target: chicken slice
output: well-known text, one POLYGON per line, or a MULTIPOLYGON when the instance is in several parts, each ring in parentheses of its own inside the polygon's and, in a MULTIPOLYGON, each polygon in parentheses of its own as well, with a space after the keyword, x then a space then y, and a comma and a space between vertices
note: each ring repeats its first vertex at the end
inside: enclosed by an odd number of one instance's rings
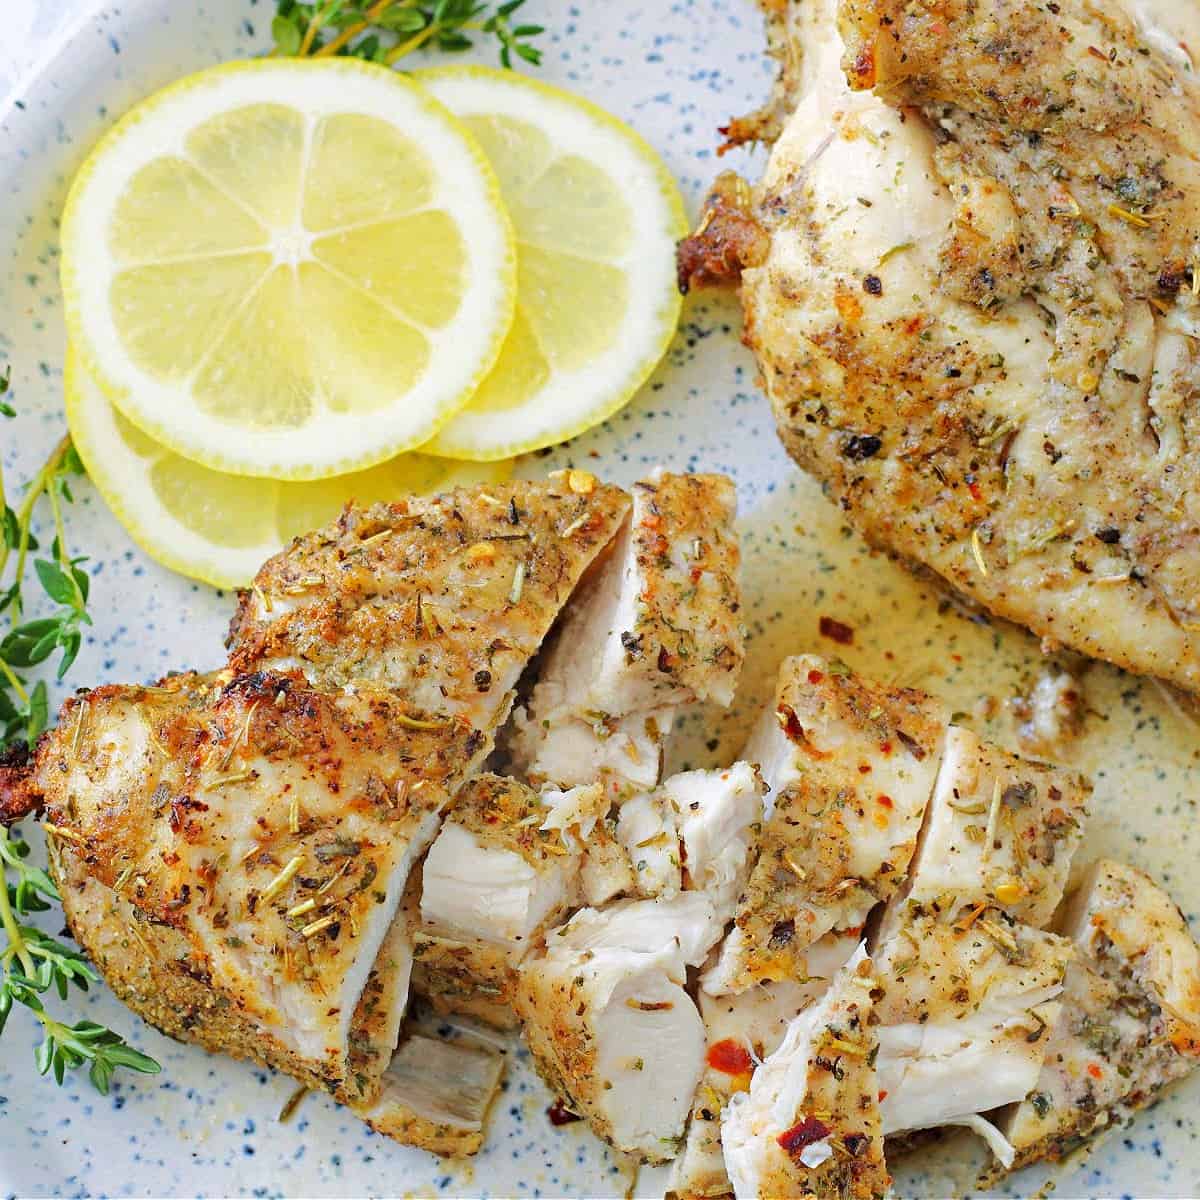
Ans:
POLYGON ((392 1058, 408 1008, 413 965, 412 937, 405 905, 411 901, 411 878, 400 910, 389 927, 358 1001, 349 1031, 350 1075, 363 1078, 357 1085, 357 1091, 371 1093, 392 1058))
POLYGON ((502 1082, 506 1062, 503 1044, 462 1020, 433 1022, 419 1017, 411 1022, 385 1073, 379 1095, 372 1104, 354 1109, 375 1131, 406 1145, 414 1146, 444 1157, 476 1154, 484 1142, 486 1117, 502 1082))
POLYGON ((998 910, 990 910, 963 927, 923 917, 907 923, 875 953, 876 970, 885 993, 874 1009, 879 1025, 878 1080, 882 1126, 885 1134, 952 1124, 970 1124, 974 1115, 1026 1096, 1037 1081, 1060 1005, 1057 999, 1074 949, 1066 938, 1018 924, 998 910))
POLYGON ((547 935, 545 951, 528 957, 519 968, 515 1002, 536 1065, 547 1083, 612 1146, 651 1162, 664 1162, 677 1154, 690 1104, 703 1068, 705 1042, 703 1022, 684 986, 687 966, 700 964, 721 931, 710 903, 701 893, 682 893, 670 900, 622 901, 603 911, 584 909, 563 926, 547 935))
POLYGON ((638 795, 620 805, 617 822, 617 838, 635 869, 638 891, 645 896, 671 897, 681 890, 702 891, 712 903, 722 924, 730 919, 749 872, 762 816, 764 785, 755 767, 743 761, 725 769, 688 771, 674 775, 652 793, 638 795))
POLYGON ((1045 928, 1062 899, 1072 858, 1082 837, 1091 785, 1077 773, 1027 760, 985 743, 971 730, 955 727, 948 732, 944 756, 904 898, 905 905, 955 920, 968 908, 999 907, 1015 920, 1045 928))
POLYGON ((462 719, 488 733, 506 717, 518 676, 541 643, 585 571, 613 540, 629 509, 629 496, 581 471, 568 476, 459 490, 433 497, 411 497, 365 509, 349 507, 334 525, 301 537, 263 566, 250 590, 243 593, 230 633, 231 664, 237 671, 300 668, 317 687, 332 688, 368 683, 402 691, 415 712, 462 719))
POLYGON ((577 808, 569 794, 556 793, 557 811, 532 789, 517 781, 487 773, 463 785, 423 864, 419 928, 414 935, 414 951, 419 962, 418 987, 442 1012, 469 1012, 507 1029, 515 1024, 509 1005, 515 969, 541 930, 564 915, 575 893, 581 851, 564 843, 564 830, 547 823, 571 817, 561 810, 577 808))
MULTIPOLYGON (((790 980, 761 984, 740 994, 715 997, 701 990, 698 994, 699 1009, 705 1024, 707 1044, 704 1073, 695 1096, 683 1150, 673 1165, 669 1190, 680 1196, 717 1197, 729 1195, 733 1190, 726 1170, 721 1137, 721 1118, 731 1096, 747 1090, 756 1067, 780 1045, 792 1020, 826 993, 830 985, 830 975, 800 983, 790 980)), ((838 961, 831 974, 847 961, 858 947, 859 938, 827 935, 827 941, 838 940, 845 944, 829 954, 830 962, 838 961)))
POLYGON ((788 659, 781 668, 775 700, 759 720, 742 755, 758 765, 769 789, 760 853, 718 962, 705 976, 704 987, 714 994, 740 991, 763 979, 805 978, 807 948, 832 930, 860 929, 874 905, 894 895, 912 858, 937 767, 946 724, 943 708, 922 692, 876 685, 812 655, 788 659))
MULTIPOLYGON (((394 693, 322 694, 297 677, 266 673, 238 677, 177 675, 153 687, 104 686, 66 702, 58 728, 44 739, 30 767, 30 782, 44 801, 69 924, 120 996, 141 1015, 174 1036, 265 1063, 350 1101, 369 1096, 387 1059, 368 1072, 352 1065, 351 1040, 356 1010, 397 913, 411 867, 431 842, 449 794, 486 752, 485 740, 463 723, 416 723, 394 693), (88 878, 127 901, 131 936, 115 946, 84 900, 88 878)), ((408 970, 402 954, 395 956, 395 972, 408 970)), ((380 986, 398 988, 398 975, 380 986)))
POLYGON ((651 789, 659 780, 663 745, 679 705, 703 699, 726 705, 732 698, 743 658, 738 543, 733 528, 736 498, 732 482, 721 475, 671 475, 661 471, 633 487, 633 507, 610 556, 569 611, 546 657, 526 710, 517 714, 517 731, 511 747, 515 765, 535 782, 548 781, 565 785, 606 779, 615 796, 651 789))
POLYGON ((616 818, 607 817, 595 826, 584 849, 578 881, 578 895, 583 904, 592 907, 602 906, 619 897, 635 895, 639 888, 635 869, 625 848, 618 839, 616 818))
POLYGON ((891 1185, 884 1158, 874 1063, 877 1046, 870 1020, 876 983, 870 961, 860 949, 841 970, 824 997, 791 1021, 781 1043, 754 1072, 747 1091, 732 1096, 721 1123, 725 1162, 738 1200, 756 1200, 760 1197, 845 1197, 851 1200, 882 1200, 891 1185))
POLYGON ((1080 956, 1068 967, 1060 1016, 1049 1037, 1043 1070, 1029 1095, 1001 1116, 999 1126, 1016 1152, 1015 1167, 1042 1158, 1058 1159, 1096 1132, 1127 1117, 1156 1098, 1164 1087, 1194 1069, 1200 1056, 1200 950, 1181 913, 1162 889, 1140 871, 1108 859, 1094 864, 1065 908, 1062 929, 1079 946, 1080 956))

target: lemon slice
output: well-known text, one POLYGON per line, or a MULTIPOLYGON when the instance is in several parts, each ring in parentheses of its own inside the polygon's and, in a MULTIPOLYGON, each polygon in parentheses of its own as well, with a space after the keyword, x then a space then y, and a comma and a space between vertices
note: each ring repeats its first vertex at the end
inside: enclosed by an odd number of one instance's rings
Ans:
POLYGON ((427 440, 465 403, 493 364, 512 319, 516 263, 510 227, 488 162, 457 121, 421 89, 392 71, 356 60, 261 60, 218 67, 184 79, 143 101, 100 141, 75 177, 62 222, 62 272, 68 329, 91 374, 130 420, 173 450, 219 471, 292 479, 317 479, 378 463, 427 440))
POLYGON ((426 448, 435 453, 482 460, 505 457, 566 440, 611 415, 632 397, 664 354, 677 326, 681 301, 675 284, 674 245, 687 229, 677 185, 656 153, 630 128, 588 101, 511 72, 475 66, 415 71, 414 78, 463 122, 482 146, 496 172, 514 226, 518 250, 518 296, 515 320, 498 361, 468 406, 445 426, 426 448))
POLYGON ((68 348, 64 375, 67 419, 76 447, 95 485, 131 536, 149 555, 171 569, 222 588, 247 585, 263 561, 283 547, 292 537, 330 521, 351 498, 365 504, 412 494, 438 491, 461 485, 502 481, 510 476, 512 463, 461 463, 417 453, 408 453, 369 469, 322 481, 279 482, 220 473, 182 458, 146 435, 118 412, 83 367, 77 353, 68 348))

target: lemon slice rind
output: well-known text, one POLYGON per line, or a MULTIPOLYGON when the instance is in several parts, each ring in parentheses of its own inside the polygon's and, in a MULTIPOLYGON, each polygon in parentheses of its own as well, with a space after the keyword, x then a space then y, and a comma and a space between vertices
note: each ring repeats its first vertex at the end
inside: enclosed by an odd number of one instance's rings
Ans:
POLYGON ((408 492, 439 491, 462 485, 499 482, 511 476, 512 462, 462 463, 412 452, 371 469, 320 482, 282 482, 225 475, 180 459, 174 452, 139 433, 140 453, 119 428, 120 417, 98 385, 88 376, 78 353, 69 346, 63 371, 67 419, 74 443, 94 485, 135 542, 154 560, 176 572, 223 589, 248 585, 262 563, 290 540, 282 531, 281 507, 304 497, 304 512, 313 512, 312 525, 333 518, 342 502, 398 499, 408 492), (274 525, 274 535, 230 547, 210 539, 170 510, 152 483, 152 473, 183 463, 192 504, 219 508, 224 500, 232 518, 243 489, 255 487, 254 522, 274 525), (231 484, 240 489, 237 497, 231 496, 231 484))
POLYGON ((131 111, 102 138, 74 179, 63 217, 62 278, 68 331, 90 374, 127 417, 148 434, 183 455, 218 471, 286 479, 319 479, 382 462, 427 440, 466 403, 497 358, 514 313, 515 255, 511 230, 490 165, 461 124, 419 87, 394 72, 354 59, 327 61, 256 60, 214 67, 169 86, 131 111), (174 382, 145 370, 128 352, 113 315, 112 289, 117 267, 108 248, 116 204, 135 172, 167 153, 178 153, 188 133, 208 120, 247 105, 285 105, 313 120, 349 112, 387 121, 422 150, 435 169, 437 208, 451 215, 463 237, 466 283, 454 317, 439 327, 420 330, 431 346, 428 366, 415 385, 382 411, 348 414, 319 406, 305 424, 289 429, 250 428, 201 410, 189 396, 188 381, 174 382))
MULTIPOLYGON (((580 97, 516 73, 475 66, 457 66, 414 71, 414 79, 461 119, 508 117, 538 127, 561 152, 579 156, 604 170, 622 186, 634 222, 627 245, 613 257, 596 256, 598 267, 618 266, 627 276, 629 302, 615 338, 603 353, 572 369, 558 369, 520 405, 487 410, 472 403, 451 419, 423 449, 432 453, 477 460, 500 459, 565 441, 611 416, 632 398, 664 355, 677 328, 681 304, 675 278, 674 244, 687 232, 686 215, 676 182, 655 151, 635 131, 601 108, 580 97)), ((518 274, 521 270, 522 232, 518 206, 507 193, 518 246, 518 274)), ((522 304, 518 301, 518 327, 522 324, 522 304)), ((507 362, 502 351, 498 371, 507 362)))

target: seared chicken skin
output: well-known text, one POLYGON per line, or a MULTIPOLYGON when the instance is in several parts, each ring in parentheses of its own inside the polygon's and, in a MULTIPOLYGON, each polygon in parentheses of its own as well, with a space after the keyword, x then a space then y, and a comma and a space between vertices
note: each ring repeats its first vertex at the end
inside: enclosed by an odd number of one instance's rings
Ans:
POLYGON ((565 786, 606 780, 615 800, 658 783, 664 744, 680 705, 701 700, 730 704, 743 660, 738 542, 733 527, 737 496, 726 476, 658 473, 634 485, 632 510, 608 559, 593 576, 579 602, 572 606, 545 657, 527 709, 517 713, 517 733, 511 744, 514 766, 535 783, 548 782, 565 786))
POLYGON ((1192 1070, 1200 1057, 1200 950, 1177 907, 1163 891, 1139 870, 1103 859, 1090 869, 1062 915, 1061 931, 1073 939, 1080 952, 1067 971, 1060 1018, 1053 1028, 1041 1074, 1029 1097, 1002 1116, 1000 1125, 1017 1154, 1017 1165, 1043 1158, 1058 1159, 1092 1134, 1155 1100, 1164 1086, 1192 1070))
POLYGON ((940 706, 922 693, 870 684, 814 656, 798 656, 782 664, 775 700, 760 719, 742 755, 759 766, 768 787, 768 811, 756 864, 717 963, 705 974, 704 988, 711 993, 740 992, 762 980, 803 979, 813 973, 806 962, 808 949, 833 930, 860 929, 875 904, 895 894, 912 857, 937 766, 946 718, 940 706))
MULTIPOLYGON (((983 606, 1047 639, 1194 691, 1200 688, 1200 411, 1196 404, 1200 318, 1200 191, 1195 170, 1200 88, 1188 49, 1200 40, 1196 5, 966 0, 911 5, 899 0, 790 0, 776 26, 790 37, 783 93, 795 101, 746 213, 765 230, 767 249, 752 240, 741 280, 746 332, 789 453, 822 481, 846 515, 874 545, 931 570, 983 606)), ((733 218, 723 210, 707 226, 723 236, 733 218)))

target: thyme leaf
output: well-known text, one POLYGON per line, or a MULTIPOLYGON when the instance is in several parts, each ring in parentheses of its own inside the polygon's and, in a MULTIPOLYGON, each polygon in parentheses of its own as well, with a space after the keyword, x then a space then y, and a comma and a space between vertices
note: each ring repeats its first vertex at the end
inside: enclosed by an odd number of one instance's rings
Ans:
POLYGON ((470 48, 477 36, 495 40, 502 66, 512 68, 514 57, 538 66, 542 53, 531 41, 545 31, 542 26, 517 22, 515 15, 525 0, 511 0, 495 5, 474 0, 322 0, 306 3, 290 0, 276 0, 276 12, 271 24, 273 55, 289 57, 354 57, 389 66, 423 46, 456 53, 470 48))

